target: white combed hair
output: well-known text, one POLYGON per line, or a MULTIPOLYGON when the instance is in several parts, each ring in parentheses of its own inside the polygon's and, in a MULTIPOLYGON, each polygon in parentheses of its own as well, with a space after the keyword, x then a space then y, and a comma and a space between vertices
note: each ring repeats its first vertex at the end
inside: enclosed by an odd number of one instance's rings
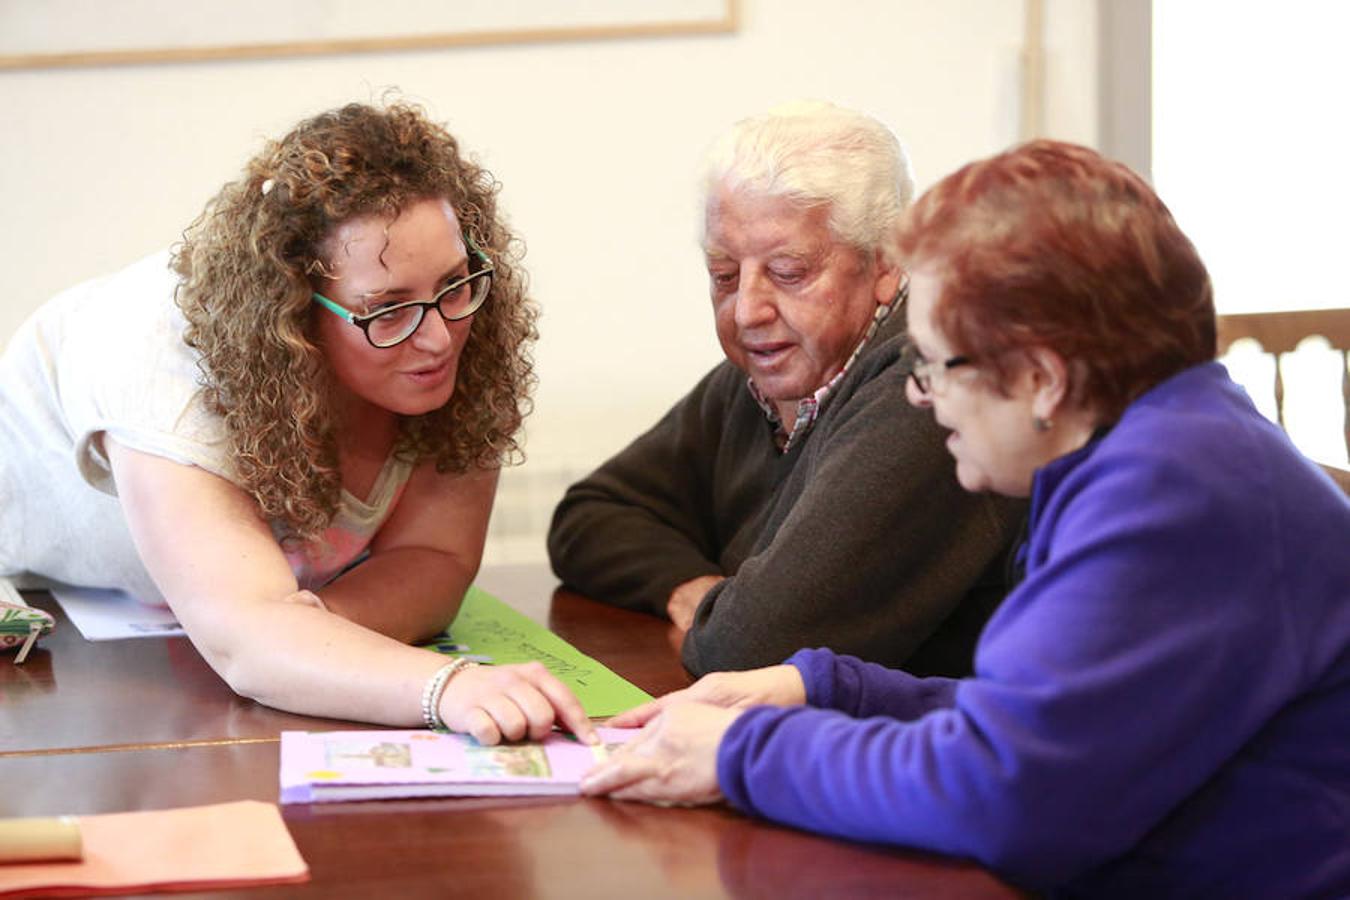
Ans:
POLYGON ((710 199, 722 188, 785 198, 808 207, 826 205, 830 208, 829 224, 836 238, 863 251, 881 251, 885 259, 895 261, 895 234, 900 219, 913 198, 915 189, 910 160, 892 131, 872 117, 819 100, 801 100, 778 106, 763 114, 741 120, 713 144, 705 159, 704 180, 705 199, 710 199))

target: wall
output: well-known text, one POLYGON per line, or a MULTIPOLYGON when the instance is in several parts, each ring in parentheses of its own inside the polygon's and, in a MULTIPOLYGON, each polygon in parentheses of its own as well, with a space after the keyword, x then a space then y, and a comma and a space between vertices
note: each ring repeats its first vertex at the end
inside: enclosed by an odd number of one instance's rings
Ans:
MULTIPOLYGON (((822 97, 870 112, 894 127, 911 152, 921 188, 971 158, 999 150, 1017 139, 1023 7, 1012 0, 839 0, 744 0, 741 31, 733 35, 526 45, 277 60, 0 72, 0 114, 8 127, 0 148, 0 192, 7 212, 0 221, 5 297, 0 306, 0 343, 29 311, 62 287, 114 268, 173 241, 202 205, 262 142, 306 114, 347 101, 375 99, 393 85, 444 121, 503 183, 502 205, 529 247, 526 261, 543 314, 536 356, 541 383, 527 431, 528 464, 505 474, 490 554, 515 560, 539 557, 539 527, 567 476, 587 470, 649 424, 720 356, 712 333, 697 238, 700 218, 693 187, 701 152, 733 120, 796 96, 822 97)), ((1088 0, 1048 0, 1045 5, 1046 133, 1093 144, 1096 137, 1096 6, 1088 0)))

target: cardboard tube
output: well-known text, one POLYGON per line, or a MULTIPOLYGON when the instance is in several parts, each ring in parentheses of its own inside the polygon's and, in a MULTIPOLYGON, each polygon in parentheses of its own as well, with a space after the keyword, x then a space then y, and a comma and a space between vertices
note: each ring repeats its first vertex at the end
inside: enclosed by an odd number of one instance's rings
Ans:
POLYGON ((82 859, 83 853, 81 835, 77 818, 70 816, 53 818, 34 818, 0 819, 0 863, 76 860, 82 859))

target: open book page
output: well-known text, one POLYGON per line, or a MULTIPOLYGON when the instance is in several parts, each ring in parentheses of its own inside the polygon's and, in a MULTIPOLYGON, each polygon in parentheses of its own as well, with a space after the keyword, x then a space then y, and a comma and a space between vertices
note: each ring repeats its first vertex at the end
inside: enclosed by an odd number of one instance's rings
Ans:
POLYGON ((483 746, 468 735, 399 730, 313 732, 283 731, 280 758, 281 803, 415 797, 503 795, 576 794, 581 777, 612 748, 629 740, 639 729, 598 728, 603 744, 592 747, 558 731, 539 741, 483 746))
POLYGON ((87 641, 99 641, 138 638, 184 636, 184 631, 171 610, 166 607, 146 604, 129 594, 119 590, 72 587, 67 585, 53 585, 50 590, 67 616, 87 641))

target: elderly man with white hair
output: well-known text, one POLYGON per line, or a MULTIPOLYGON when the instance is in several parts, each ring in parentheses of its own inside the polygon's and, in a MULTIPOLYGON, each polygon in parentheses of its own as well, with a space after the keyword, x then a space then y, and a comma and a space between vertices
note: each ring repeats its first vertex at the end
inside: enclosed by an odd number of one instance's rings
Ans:
POLYGON ((726 357, 650 430, 567 492, 554 514, 548 545, 554 570, 564 582, 597 600, 668 617, 684 632, 682 662, 694 674, 775 664, 802 646, 822 646, 920 674, 966 675, 980 628, 1007 590, 1008 550, 1024 514, 1022 504, 963 493, 956 481, 940 427, 905 401, 904 314, 909 279, 896 260, 896 226, 914 191, 908 160, 891 130, 867 116, 820 102, 800 102, 740 122, 714 145, 707 160, 703 241, 716 331, 726 357))

